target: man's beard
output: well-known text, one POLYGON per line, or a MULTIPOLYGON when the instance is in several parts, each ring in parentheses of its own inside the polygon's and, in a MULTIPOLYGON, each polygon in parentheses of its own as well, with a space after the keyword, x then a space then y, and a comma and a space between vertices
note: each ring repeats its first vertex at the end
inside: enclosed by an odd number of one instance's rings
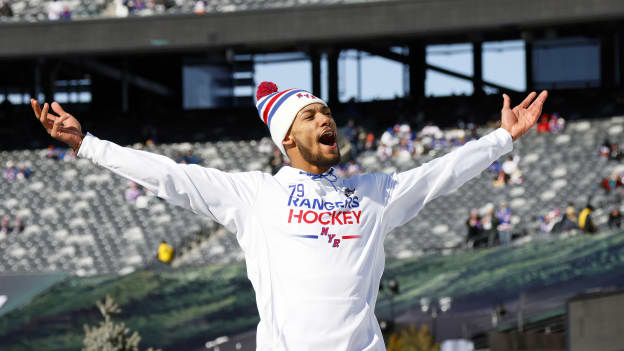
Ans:
POLYGON ((309 163, 322 168, 327 167, 331 167, 337 165, 340 161, 341 158, 339 150, 338 145, 336 145, 337 149, 337 154, 331 156, 333 157, 326 158, 320 153, 316 155, 312 154, 311 150, 305 147, 299 143, 295 143, 298 149, 304 160, 305 160, 309 163))

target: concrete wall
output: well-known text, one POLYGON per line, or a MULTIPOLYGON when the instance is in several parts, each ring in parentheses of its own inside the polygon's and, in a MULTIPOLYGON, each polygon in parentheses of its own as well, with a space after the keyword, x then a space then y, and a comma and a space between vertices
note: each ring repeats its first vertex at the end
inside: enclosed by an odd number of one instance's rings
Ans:
POLYGON ((202 15, 173 15, 142 18, 106 19, 66 22, 50 22, 0 25, 0 58, 52 55, 65 55, 107 53, 135 53, 174 50, 207 50, 228 47, 245 48, 266 52, 272 48, 303 48, 311 44, 328 45, 335 42, 369 41, 376 39, 398 39, 416 36, 430 38, 443 33, 450 34, 476 30, 493 31, 502 28, 550 25, 564 23, 587 22, 624 18, 624 0, 487 0, 402 0, 322 7, 310 7, 202 15))
POLYGON ((568 341, 569 351, 615 351, 624 349, 624 291, 620 293, 572 300, 568 304, 568 341))

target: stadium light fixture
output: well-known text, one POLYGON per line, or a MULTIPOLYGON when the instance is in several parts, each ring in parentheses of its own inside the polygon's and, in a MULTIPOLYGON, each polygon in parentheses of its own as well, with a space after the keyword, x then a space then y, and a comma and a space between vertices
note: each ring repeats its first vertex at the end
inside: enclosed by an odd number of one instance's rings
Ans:
POLYGON ((426 297, 422 297, 420 300, 421 311, 426 313, 429 310, 430 306, 430 299, 426 297))
POLYGON ((205 345, 206 349, 213 349, 214 351, 218 351, 218 345, 220 345, 229 341, 229 337, 225 336, 221 336, 211 341, 206 342, 205 345))
POLYGON ((441 298, 440 298, 438 302, 439 302, 440 310, 443 312, 445 312, 449 310, 451 306, 452 299, 449 297, 443 297, 441 298))

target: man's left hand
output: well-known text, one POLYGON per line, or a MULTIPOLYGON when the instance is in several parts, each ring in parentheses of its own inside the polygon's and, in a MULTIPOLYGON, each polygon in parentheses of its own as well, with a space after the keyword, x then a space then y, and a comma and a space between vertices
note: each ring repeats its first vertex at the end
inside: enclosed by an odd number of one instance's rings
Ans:
POLYGON ((543 105, 548 95, 548 91, 543 90, 534 102, 533 100, 537 94, 535 92, 531 92, 522 103, 512 109, 510 107, 510 99, 507 94, 503 94, 504 103, 501 113, 501 127, 508 131, 514 140, 527 132, 535 123, 541 115, 543 105))

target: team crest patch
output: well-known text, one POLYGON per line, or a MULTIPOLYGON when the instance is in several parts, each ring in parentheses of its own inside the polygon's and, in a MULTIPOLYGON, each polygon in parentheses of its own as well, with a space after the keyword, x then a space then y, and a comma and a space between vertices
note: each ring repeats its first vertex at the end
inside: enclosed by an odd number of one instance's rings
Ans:
POLYGON ((348 197, 349 197, 355 193, 355 188, 351 189, 352 188, 345 187, 343 191, 344 191, 344 194, 348 197))

